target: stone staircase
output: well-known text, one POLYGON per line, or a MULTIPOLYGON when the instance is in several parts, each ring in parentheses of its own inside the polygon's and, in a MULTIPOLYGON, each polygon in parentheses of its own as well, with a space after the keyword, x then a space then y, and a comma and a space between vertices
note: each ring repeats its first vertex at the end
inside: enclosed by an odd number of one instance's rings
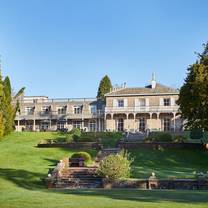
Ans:
POLYGON ((57 178, 55 182, 55 188, 68 188, 72 189, 76 188, 101 188, 102 186, 102 177, 99 177, 96 172, 98 168, 94 167, 70 167, 69 169, 63 170, 60 176, 60 177, 57 178))
POLYGON ((105 157, 111 154, 117 154, 122 150, 119 148, 106 148, 108 149, 103 149, 100 151, 98 153, 95 159, 95 162, 98 163, 105 157))
POLYGON ((137 141, 137 142, 141 141, 141 142, 145 139, 146 135, 147 134, 139 132, 133 133, 130 132, 130 133, 125 136, 124 141, 127 142, 133 142, 137 141))

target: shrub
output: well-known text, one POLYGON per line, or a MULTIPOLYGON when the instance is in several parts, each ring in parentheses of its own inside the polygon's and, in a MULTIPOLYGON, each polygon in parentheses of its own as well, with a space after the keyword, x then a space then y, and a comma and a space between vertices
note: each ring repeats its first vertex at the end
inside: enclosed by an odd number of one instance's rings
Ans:
POLYGON ((66 134, 65 142, 66 141, 68 143, 70 143, 71 142, 73 138, 73 134, 68 134, 70 133, 66 134))
POLYGON ((79 128, 75 128, 69 133, 73 134, 73 138, 75 142, 76 141, 81 137, 81 132, 79 128))
POLYGON ((172 142, 173 140, 173 138, 171 134, 167 132, 153 132, 149 135, 150 136, 146 138, 145 141, 158 142, 172 142))
POLYGON ((121 153, 114 155, 112 155, 112 154, 104 158, 100 163, 98 169, 98 174, 111 180, 114 180, 122 178, 126 178, 130 177, 131 165, 133 161, 133 159, 130 159, 129 154, 126 152, 122 151, 121 153))
POLYGON ((89 153, 85 152, 76 152, 72 154, 71 158, 82 158, 86 161, 84 162, 89 162, 91 159, 91 155, 89 153))
POLYGON ((182 135, 175 135, 174 138, 174 142, 183 142, 187 140, 188 138, 182 135))
POLYGON ((190 138, 193 139, 198 139, 198 140, 203 138, 203 131, 201 129, 195 128, 196 129, 192 129, 190 133, 190 138))

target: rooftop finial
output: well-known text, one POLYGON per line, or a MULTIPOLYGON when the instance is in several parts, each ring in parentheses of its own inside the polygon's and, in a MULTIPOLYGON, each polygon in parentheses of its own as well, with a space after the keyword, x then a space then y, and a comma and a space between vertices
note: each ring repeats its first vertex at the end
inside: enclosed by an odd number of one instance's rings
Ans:
POLYGON ((156 86, 156 77, 154 71, 152 74, 151 87, 154 89, 156 86))
POLYGON ((152 74, 152 81, 156 81, 156 76, 154 72, 152 74))

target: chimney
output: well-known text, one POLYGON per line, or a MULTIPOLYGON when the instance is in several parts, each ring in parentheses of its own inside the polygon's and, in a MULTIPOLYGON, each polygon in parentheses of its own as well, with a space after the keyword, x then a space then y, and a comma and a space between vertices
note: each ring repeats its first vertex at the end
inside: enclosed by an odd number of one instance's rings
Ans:
POLYGON ((155 73, 152 73, 151 87, 153 89, 157 88, 156 87, 156 82, 155 73))

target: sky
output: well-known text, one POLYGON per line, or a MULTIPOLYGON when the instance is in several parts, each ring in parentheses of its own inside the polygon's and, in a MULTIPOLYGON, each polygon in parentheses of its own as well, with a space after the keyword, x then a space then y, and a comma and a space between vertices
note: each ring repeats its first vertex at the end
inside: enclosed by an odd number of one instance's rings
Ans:
POLYGON ((202 52, 202 44, 208 41, 208 0, 202 0, 86 0, 0 0, 0 49, 2 74, 10 77, 14 91, 24 86, 26 95, 46 95, 51 98, 84 97, 95 97, 100 79, 107 74, 114 85, 126 82, 128 87, 140 87, 149 84, 153 71, 156 75, 156 80, 160 83, 173 87, 178 88, 183 84, 187 67, 195 62, 197 58, 195 52, 202 52))

